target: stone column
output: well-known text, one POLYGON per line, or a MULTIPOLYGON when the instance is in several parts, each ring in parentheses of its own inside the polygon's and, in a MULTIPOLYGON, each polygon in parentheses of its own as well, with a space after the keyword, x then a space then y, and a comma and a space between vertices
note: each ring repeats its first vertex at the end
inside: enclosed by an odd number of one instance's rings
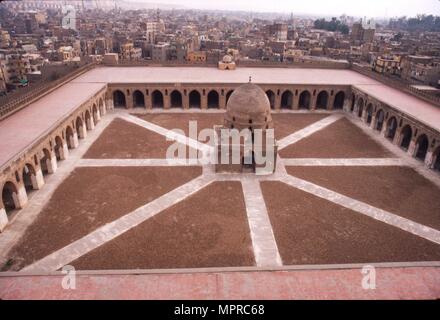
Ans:
POLYGON ((57 170, 57 161, 56 156, 54 151, 52 150, 50 155, 50 159, 46 159, 46 165, 49 173, 51 174, 56 172, 57 170))
POLYGON ((96 114, 96 122, 95 120, 96 124, 99 120, 100 122, 101 117, 99 107, 97 107, 96 114))
POLYGON ((106 113, 106 105, 104 100, 102 107, 102 110, 100 110, 100 115, 101 117, 105 115, 106 113))
POLYGON ((432 147, 431 146, 428 150, 428 151, 425 158, 425 164, 428 168, 432 168, 434 163, 434 148, 432 147))
POLYGON ((23 184, 22 183, 19 187, 18 185, 18 190, 17 194, 13 193, 12 195, 14 202, 15 206, 17 209, 21 209, 25 207, 27 205, 28 201, 28 199, 25 188, 23 184))
POLYGON ((415 155, 416 149, 416 138, 412 139, 408 148, 408 154, 413 157, 415 155))
POLYGON ((336 98, 335 94, 331 96, 329 96, 327 107, 327 110, 333 110, 334 108, 334 106, 335 96, 336 98))
POLYGON ((363 123, 366 123, 367 121, 368 113, 366 109, 367 108, 363 108, 362 114, 361 117, 363 123))
POLYGON ((86 125, 84 124, 82 125, 81 126, 77 128, 78 134, 80 139, 85 139, 87 136, 87 132, 86 125))
POLYGON ((31 179, 33 187, 36 190, 40 190, 45 183, 41 169, 41 167, 37 167, 36 169, 35 167, 35 175, 31 175, 31 179))
POLYGON ((274 110, 280 110, 281 108, 281 96, 279 95, 275 92, 274 107, 275 107, 274 110))
POLYGON ((311 97, 310 106, 310 110, 316 110, 317 99, 317 95, 312 95, 311 97))
POLYGON ((387 127, 385 119, 384 120, 382 126, 382 128, 380 133, 384 138, 386 135, 387 131, 387 127))
POLYGON ((3 231, 8 223, 8 216, 7 216, 5 208, 0 208, 0 234, 3 231))
POLYGON ((94 123, 93 115, 92 115, 86 120, 87 123, 87 127, 90 129, 88 130, 93 130, 95 126, 94 123))
POLYGON ((113 100, 112 98, 107 98, 106 102, 105 104, 107 109, 110 110, 114 109, 114 105, 113 100))
POLYGON ((144 92, 144 96, 145 106, 147 110, 151 110, 152 108, 152 104, 151 97, 150 95, 146 95, 144 92))
POLYGON ((201 109, 204 110, 208 109, 208 102, 207 95, 205 95, 201 94, 201 109))
POLYGON ((130 109, 134 108, 133 97, 132 93, 130 90, 130 94, 125 94, 126 98, 126 106, 129 110, 130 109))
POLYGON ((375 127, 376 119, 376 115, 374 114, 373 113, 370 125, 371 129, 374 129, 375 127))
POLYGON ((64 160, 68 159, 69 153, 67 143, 64 141, 63 140, 62 150, 60 150, 60 155, 62 160, 64 160))
POLYGON ((166 109, 167 110, 171 108, 171 100, 169 95, 165 95, 165 94, 163 95, 164 109, 166 109))
POLYGON ((221 95, 220 93, 219 98, 219 108, 222 109, 226 109, 226 97, 225 95, 221 95))
POLYGON ((395 136, 392 142, 395 145, 400 146, 401 136, 400 132, 397 128, 396 131, 395 136))
POLYGON ((77 148, 79 144, 78 139, 78 135, 74 132, 72 136, 69 137, 70 141, 69 141, 71 146, 73 147, 71 148, 77 148))
POLYGON ((346 98, 343 105, 343 110, 347 112, 350 112, 351 103, 352 99, 348 99, 346 98))
POLYGON ((292 102, 293 104, 292 109, 295 110, 299 110, 299 94, 297 95, 296 96, 295 92, 293 92, 293 102, 292 102))
MULTIPOLYGON (((188 93, 187 95, 182 94, 182 97, 183 109, 188 110, 189 108, 189 97, 188 93)), ((224 98, 225 100, 225 97, 224 98)))

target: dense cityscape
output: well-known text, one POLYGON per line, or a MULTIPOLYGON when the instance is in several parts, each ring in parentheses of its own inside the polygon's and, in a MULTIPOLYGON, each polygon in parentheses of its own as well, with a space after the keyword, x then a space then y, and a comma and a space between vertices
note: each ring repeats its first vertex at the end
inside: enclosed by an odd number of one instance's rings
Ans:
POLYGON ((164 5, 157 8, 153 5, 148 8, 132 9, 133 4, 113 1, 65 1, 49 0, 45 1, 5 1, 0 4, 0 77, 0 94, 4 95, 25 86, 31 86, 36 83, 54 80, 81 65, 93 62, 108 64, 183 64, 216 65, 227 53, 237 65, 278 64, 327 64, 332 66, 354 64, 376 72, 398 78, 432 94, 439 94, 440 66, 440 17, 420 15, 416 17, 375 20, 368 17, 353 17, 345 15, 332 18, 297 16, 293 13, 286 14, 190 10, 170 8, 164 5))

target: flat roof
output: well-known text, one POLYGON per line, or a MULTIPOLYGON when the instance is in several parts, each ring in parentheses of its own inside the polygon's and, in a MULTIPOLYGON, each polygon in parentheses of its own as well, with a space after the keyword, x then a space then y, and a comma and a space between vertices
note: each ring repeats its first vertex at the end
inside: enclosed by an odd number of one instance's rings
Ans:
POLYGON ((354 85, 354 87, 392 107, 403 112, 434 129, 440 132, 440 108, 414 96, 379 83, 380 84, 364 85, 354 85))
POLYGON ((3 120, 0 123, 0 166, 2 166, 34 143, 38 139, 48 133, 56 124, 75 110, 82 104, 87 101, 95 94, 101 90, 106 85, 99 83, 92 84, 88 83, 68 83, 50 93, 33 103, 3 120))
POLYGON ((100 67, 92 70, 73 80, 73 82, 88 83, 149 83, 247 83, 250 75, 252 78, 252 82, 262 84, 311 84, 320 85, 325 84, 342 85, 365 84, 375 83, 377 82, 352 70, 340 69, 272 68, 247 68, 239 67, 235 70, 220 70, 214 67, 209 68, 203 67, 100 67))

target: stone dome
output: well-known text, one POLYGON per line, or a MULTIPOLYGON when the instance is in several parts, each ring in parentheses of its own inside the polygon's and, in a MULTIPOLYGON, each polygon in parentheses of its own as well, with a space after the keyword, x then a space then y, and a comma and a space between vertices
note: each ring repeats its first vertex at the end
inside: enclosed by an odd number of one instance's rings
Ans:
POLYGON ((223 63, 231 63, 232 61, 232 57, 229 55, 225 55, 222 60, 223 63))
POLYGON ((262 129, 273 128, 270 104, 269 100, 265 92, 258 86, 251 83, 247 83, 234 90, 229 99, 227 105, 227 110, 225 114, 225 126, 229 128, 235 128, 241 130, 245 128, 253 129, 258 128, 262 129))

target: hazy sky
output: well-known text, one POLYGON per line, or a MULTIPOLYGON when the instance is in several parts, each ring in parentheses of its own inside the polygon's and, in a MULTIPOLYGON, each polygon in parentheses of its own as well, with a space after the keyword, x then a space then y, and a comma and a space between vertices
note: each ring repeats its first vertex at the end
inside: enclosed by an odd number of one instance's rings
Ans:
POLYGON ((206 9, 228 9, 252 11, 281 12, 287 12, 315 14, 338 15, 345 13, 349 15, 379 17, 390 17, 406 15, 411 16, 421 13, 440 15, 440 0, 298 0, 197 0, 127 0, 133 2, 140 1, 154 3, 179 4, 189 8, 206 9))

